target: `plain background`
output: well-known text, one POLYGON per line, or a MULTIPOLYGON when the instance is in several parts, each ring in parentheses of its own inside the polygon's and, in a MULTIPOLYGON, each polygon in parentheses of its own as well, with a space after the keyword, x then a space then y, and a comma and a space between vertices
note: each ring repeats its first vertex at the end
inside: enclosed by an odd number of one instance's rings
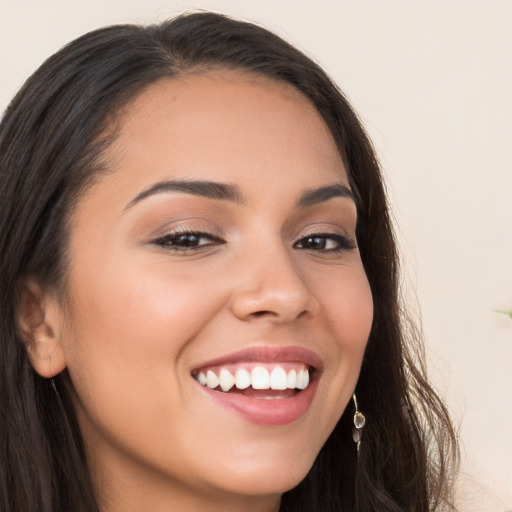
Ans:
POLYGON ((66 43, 85 32, 104 25, 125 22, 156 22, 188 10, 207 9, 262 23, 316 58, 341 86, 358 110, 377 148, 386 175, 404 258, 404 285, 412 310, 421 309, 431 376, 453 412, 463 443, 463 470, 459 485, 461 512, 504 512, 512 509, 512 319, 493 310, 512 308, 512 1, 508 0, 208 0, 183 2, 175 0, 0 0, 0 111, 4 110, 14 93, 43 60, 66 43))

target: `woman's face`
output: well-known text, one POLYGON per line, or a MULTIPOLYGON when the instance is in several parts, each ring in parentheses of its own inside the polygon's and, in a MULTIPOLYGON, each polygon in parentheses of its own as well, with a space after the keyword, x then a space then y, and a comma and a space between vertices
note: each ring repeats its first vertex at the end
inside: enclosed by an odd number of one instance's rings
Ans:
POLYGON ((110 170, 81 197, 71 219, 67 292, 71 307, 62 308, 59 326, 56 330, 76 394, 74 402, 100 497, 110 496, 113 510, 160 510, 167 501, 180 510, 219 503, 256 497, 272 502, 306 475, 353 393, 372 321, 372 297, 355 242, 356 212, 344 166, 327 126, 311 103, 291 86, 240 73, 216 71, 159 82, 146 89, 120 116, 120 134, 105 156, 110 170))

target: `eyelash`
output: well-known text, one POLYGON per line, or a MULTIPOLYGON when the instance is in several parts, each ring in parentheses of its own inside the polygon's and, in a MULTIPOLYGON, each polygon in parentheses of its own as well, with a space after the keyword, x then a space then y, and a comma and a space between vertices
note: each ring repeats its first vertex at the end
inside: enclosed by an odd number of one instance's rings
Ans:
POLYGON ((294 247, 303 250, 312 250, 317 252, 330 253, 340 253, 344 251, 349 251, 355 249, 357 246, 355 240, 346 236, 335 233, 314 233, 306 236, 295 242, 294 247), (299 247, 299 243, 304 243, 305 240, 312 241, 315 245, 319 243, 325 246, 328 240, 335 241, 336 247, 326 249, 325 247, 318 249, 303 247, 299 247))
POLYGON ((222 245, 226 242, 219 237, 210 233, 183 229, 168 233, 160 238, 156 239, 153 243, 166 249, 178 252, 196 251, 202 249, 200 248, 216 245, 222 245), (196 245, 180 245, 176 242, 180 239, 187 243, 191 241, 191 239, 196 239, 196 242, 202 239, 207 239, 211 242, 204 244, 196 245))
MULTIPOLYGON (((211 233, 184 229, 171 232, 153 241, 154 244, 171 251, 182 252, 192 252, 201 250, 203 248, 218 245, 222 245, 226 243, 223 239, 211 233), (208 240, 208 243, 198 243, 202 240, 208 240), (180 241, 185 245, 180 245, 180 241)), ((354 239, 335 233, 312 233, 303 237, 294 243, 293 247, 300 250, 307 250, 324 253, 333 253, 335 254, 355 249, 357 245, 354 239), (334 242, 336 247, 325 248, 330 242, 334 242), (311 247, 305 247, 305 242, 317 246, 317 248, 311 247)))

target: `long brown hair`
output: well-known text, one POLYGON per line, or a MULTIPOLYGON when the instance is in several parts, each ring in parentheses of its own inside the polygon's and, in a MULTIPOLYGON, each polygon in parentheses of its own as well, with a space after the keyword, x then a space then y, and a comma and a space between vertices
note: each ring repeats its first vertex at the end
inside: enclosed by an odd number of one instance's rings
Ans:
POLYGON ((112 26, 83 35, 50 58, 34 73, 11 103, 0 126, 0 365, 0 508, 6 512, 98 511, 79 428, 62 375, 50 382, 33 372, 16 324, 17 285, 24 276, 33 275, 46 286, 60 287, 66 267, 67 219, 78 196, 102 169, 99 157, 115 135, 104 136, 106 125, 123 106, 151 83, 196 69, 216 68, 239 69, 293 85, 313 102, 331 131, 346 164, 358 207, 357 240, 374 299, 374 320, 356 392, 367 419, 359 457, 351 436, 354 409, 348 406, 306 478, 282 497, 281 512, 373 512, 425 512, 450 508, 451 482, 458 460, 456 437, 445 407, 426 380, 420 336, 408 320, 399 296, 399 261, 379 165, 372 145, 347 99, 317 64, 280 38, 258 26, 211 13, 195 13, 148 27, 129 25, 112 26))

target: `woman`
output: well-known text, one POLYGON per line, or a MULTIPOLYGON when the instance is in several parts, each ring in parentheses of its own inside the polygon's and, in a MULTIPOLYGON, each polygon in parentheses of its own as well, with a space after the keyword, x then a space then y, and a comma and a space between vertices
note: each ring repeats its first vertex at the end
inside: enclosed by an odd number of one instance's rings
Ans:
POLYGON ((30 78, 7 110, 0 131, 2 286, 1 504, 4 511, 240 511, 423 511, 450 508, 450 481, 457 458, 454 433, 445 409, 424 378, 422 353, 399 303, 397 256, 379 169, 372 146, 348 102, 317 65, 276 36, 259 27, 207 12, 183 16, 154 27, 116 26, 86 34, 53 56, 30 78))

